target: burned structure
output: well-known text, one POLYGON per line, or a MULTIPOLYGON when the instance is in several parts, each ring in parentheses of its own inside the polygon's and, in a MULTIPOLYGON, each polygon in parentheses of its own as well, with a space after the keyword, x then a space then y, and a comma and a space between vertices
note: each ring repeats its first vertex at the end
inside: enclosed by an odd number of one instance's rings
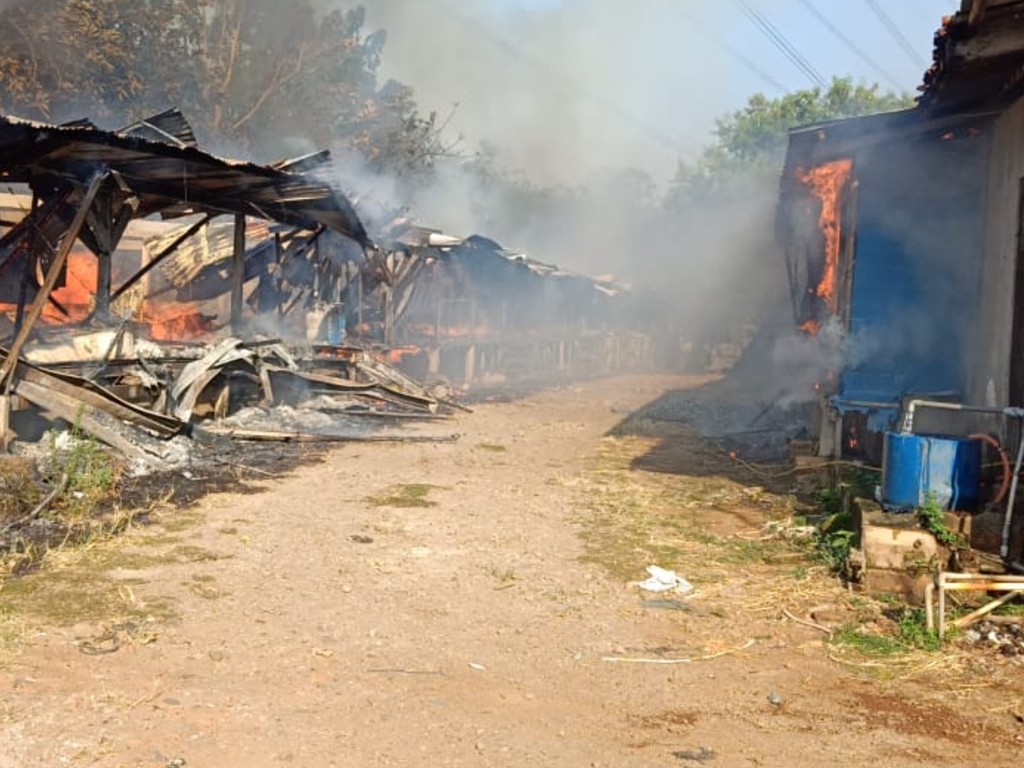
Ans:
POLYGON ((937 32, 933 65, 926 74, 917 106, 910 110, 803 127, 791 132, 778 213, 778 234, 786 253, 795 324, 817 345, 823 360, 815 435, 820 456, 857 458, 883 467, 881 501, 889 508, 919 508, 933 497, 954 510, 1000 510, 995 547, 1009 564, 1020 560, 1022 539, 1017 521, 1011 522, 1020 468, 1024 395, 1024 171, 1024 3, 1014 0, 968 0, 937 32), (1018 458, 1012 469, 1006 455, 1018 458))
MULTIPOLYGON (((116 131, 102 130, 85 120, 58 126, 0 117, 0 174, 9 192, 1 197, 0 284, 0 441, 5 447, 15 435, 10 419, 26 411, 72 422, 131 457, 160 464, 161 441, 186 431, 196 415, 226 416, 241 407, 333 399, 324 409, 349 413, 435 416, 454 384, 542 376, 597 374, 649 362, 646 337, 622 332, 615 315, 621 289, 511 254, 486 237, 454 238, 398 220, 370 236, 351 202, 330 183, 330 155, 324 151, 267 165, 227 160, 200 150, 186 118, 171 109, 116 131), (424 388, 414 377, 440 380, 444 387, 424 388)), ((231 434, 274 439, 273 433, 236 428, 231 434)))

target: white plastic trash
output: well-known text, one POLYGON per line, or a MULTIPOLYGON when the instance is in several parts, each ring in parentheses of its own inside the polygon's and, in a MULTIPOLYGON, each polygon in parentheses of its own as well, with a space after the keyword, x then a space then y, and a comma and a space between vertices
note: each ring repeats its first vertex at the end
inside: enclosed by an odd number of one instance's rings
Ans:
POLYGON ((673 571, 654 565, 649 565, 646 570, 650 577, 646 581, 639 582, 638 586, 645 591, 656 592, 665 592, 672 591, 682 595, 694 591, 693 585, 673 571))

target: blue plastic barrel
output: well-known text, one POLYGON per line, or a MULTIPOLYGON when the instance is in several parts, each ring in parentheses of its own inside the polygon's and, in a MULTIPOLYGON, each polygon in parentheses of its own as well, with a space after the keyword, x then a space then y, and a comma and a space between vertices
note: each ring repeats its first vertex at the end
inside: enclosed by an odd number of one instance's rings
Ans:
POLYGON ((981 444, 977 441, 930 435, 921 435, 887 432, 885 436, 883 464, 882 503, 887 509, 910 510, 922 507, 931 495, 942 508, 968 511, 976 509, 980 499, 981 444))

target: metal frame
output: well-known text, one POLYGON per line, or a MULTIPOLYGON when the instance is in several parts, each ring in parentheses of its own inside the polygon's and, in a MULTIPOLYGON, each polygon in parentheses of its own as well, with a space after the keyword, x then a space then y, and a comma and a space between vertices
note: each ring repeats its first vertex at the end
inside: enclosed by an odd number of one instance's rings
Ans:
POLYGON ((952 626, 961 629, 975 622, 1024 591, 1024 576, 940 572, 933 583, 928 584, 925 591, 926 625, 929 631, 936 628, 935 616, 934 595, 938 589, 937 611, 938 615, 938 636, 941 640, 945 633, 945 592, 950 591, 983 591, 990 592, 1001 591, 1007 593, 992 600, 971 613, 952 622, 952 626))

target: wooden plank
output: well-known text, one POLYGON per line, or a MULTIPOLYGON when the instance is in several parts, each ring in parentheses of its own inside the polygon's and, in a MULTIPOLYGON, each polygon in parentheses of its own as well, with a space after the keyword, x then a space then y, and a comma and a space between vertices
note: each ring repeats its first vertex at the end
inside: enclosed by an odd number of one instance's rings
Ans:
POLYGON ((183 232, 139 270, 122 284, 111 296, 112 302, 118 298, 158 265, 175 252, 182 243, 197 232, 211 220, 212 215, 208 214, 183 232))
POLYGON ((102 412, 78 400, 63 393, 26 380, 17 380, 14 385, 14 391, 20 396, 79 428, 102 442, 114 448, 128 458, 138 459, 152 463, 156 461, 156 457, 148 453, 135 443, 129 440, 114 427, 102 422, 102 412))

